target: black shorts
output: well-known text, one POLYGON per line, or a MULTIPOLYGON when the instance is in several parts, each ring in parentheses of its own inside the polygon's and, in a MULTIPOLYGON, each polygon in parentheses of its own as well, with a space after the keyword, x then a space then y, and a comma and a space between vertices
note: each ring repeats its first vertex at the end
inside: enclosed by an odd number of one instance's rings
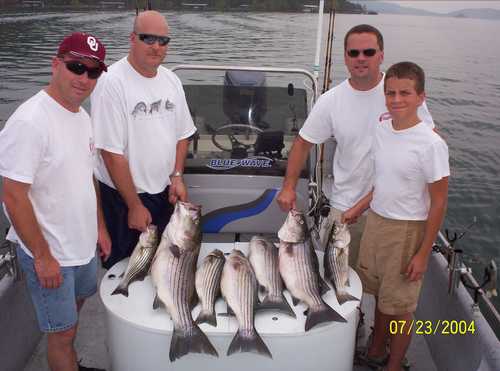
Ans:
MULTIPOLYGON (((129 257, 138 241, 141 231, 128 228, 128 208, 118 191, 99 181, 102 207, 107 228, 111 238, 112 244, 111 254, 107 260, 102 262, 102 266, 107 269, 111 268, 114 264, 123 259, 129 257)), ((174 206, 169 203, 168 198, 168 192, 169 186, 165 190, 157 194, 139 193, 138 195, 144 206, 150 211, 152 218, 152 224, 157 226, 160 238, 174 210, 174 206)))

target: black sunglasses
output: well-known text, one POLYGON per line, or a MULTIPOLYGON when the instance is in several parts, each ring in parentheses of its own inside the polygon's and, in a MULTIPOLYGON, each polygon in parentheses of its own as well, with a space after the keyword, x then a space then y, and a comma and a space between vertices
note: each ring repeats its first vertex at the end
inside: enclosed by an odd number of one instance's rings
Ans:
POLYGON ((362 52, 364 56, 368 57, 372 57, 376 54, 377 50, 373 48, 369 48, 369 49, 360 50, 356 49, 350 49, 347 51, 347 55, 352 58, 355 58, 358 57, 362 52))
POLYGON ((167 36, 161 36, 149 34, 145 34, 141 33, 137 34, 140 40, 149 45, 153 45, 154 43, 158 42, 160 46, 165 46, 170 42, 171 38, 167 36))
POLYGON ((89 79, 95 79, 99 78, 103 71, 100 67, 91 68, 80 62, 76 61, 63 61, 66 66, 67 69, 73 73, 77 75, 82 75, 86 72, 89 79))

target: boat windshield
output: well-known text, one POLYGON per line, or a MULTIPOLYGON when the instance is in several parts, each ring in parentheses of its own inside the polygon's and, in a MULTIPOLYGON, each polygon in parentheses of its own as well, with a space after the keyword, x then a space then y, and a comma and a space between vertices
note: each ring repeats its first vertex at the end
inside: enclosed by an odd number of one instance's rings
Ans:
MULTIPOLYGON (((292 144, 307 116, 308 105, 312 98, 311 88, 306 85, 303 77, 294 76, 287 78, 286 74, 255 71, 190 71, 190 78, 185 78, 186 71, 176 71, 183 83, 190 112, 198 131, 191 141, 185 168, 185 173, 200 174, 232 174, 284 176, 289 153, 292 144), (212 75, 205 81, 199 77, 209 73, 212 75)), ((308 177, 305 169, 302 176, 308 177)))

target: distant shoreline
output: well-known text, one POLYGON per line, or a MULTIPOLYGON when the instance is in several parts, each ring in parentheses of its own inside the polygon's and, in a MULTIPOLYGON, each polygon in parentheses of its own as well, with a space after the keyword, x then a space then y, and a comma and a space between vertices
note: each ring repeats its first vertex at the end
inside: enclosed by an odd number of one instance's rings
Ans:
MULTIPOLYGON (((21 6, 17 5, 13 6, 9 5, 0 6, 0 9, 10 11, 63 11, 86 11, 90 10, 109 11, 115 11, 119 10, 136 12, 136 8, 127 6, 117 6, 89 5, 82 4, 72 6, 64 5, 27 5, 21 6)), ((164 11, 175 11, 198 12, 242 12, 263 13, 308 13, 317 14, 318 10, 310 10, 306 9, 300 10, 293 10, 295 9, 276 11, 265 11, 247 8, 232 8, 221 10, 219 9, 199 6, 167 7, 156 7, 155 10, 164 11)), ((376 15, 378 12, 370 11, 366 12, 349 10, 336 10, 336 13, 343 14, 363 14, 376 15)), ((140 9, 141 12, 144 9, 140 9)))

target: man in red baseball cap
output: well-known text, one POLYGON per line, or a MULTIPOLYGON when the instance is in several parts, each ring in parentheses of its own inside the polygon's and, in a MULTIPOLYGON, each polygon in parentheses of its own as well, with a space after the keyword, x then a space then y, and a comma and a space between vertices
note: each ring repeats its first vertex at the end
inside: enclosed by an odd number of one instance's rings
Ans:
POLYGON ((100 75, 105 69, 105 48, 96 37, 83 33, 72 33, 61 42, 57 54, 52 60, 52 75, 49 85, 21 105, 8 120, 0 135, 0 174, 3 184, 2 199, 12 225, 6 238, 17 244, 18 261, 26 276, 26 281, 35 309, 40 329, 47 334, 47 351, 49 367, 53 371, 97 370, 77 365, 77 359, 73 344, 76 334, 79 310, 86 299, 97 291, 97 271, 96 244, 100 245, 100 255, 105 259, 110 254, 111 242, 103 218, 93 179, 94 141, 90 117, 81 105, 93 90, 100 75))
POLYGON ((59 46, 58 52, 58 56, 62 56, 66 54, 70 54, 77 57, 88 58, 96 60, 103 71, 107 71, 107 67, 104 62, 106 52, 103 44, 95 37, 89 34, 79 32, 75 32, 65 37, 59 46))

